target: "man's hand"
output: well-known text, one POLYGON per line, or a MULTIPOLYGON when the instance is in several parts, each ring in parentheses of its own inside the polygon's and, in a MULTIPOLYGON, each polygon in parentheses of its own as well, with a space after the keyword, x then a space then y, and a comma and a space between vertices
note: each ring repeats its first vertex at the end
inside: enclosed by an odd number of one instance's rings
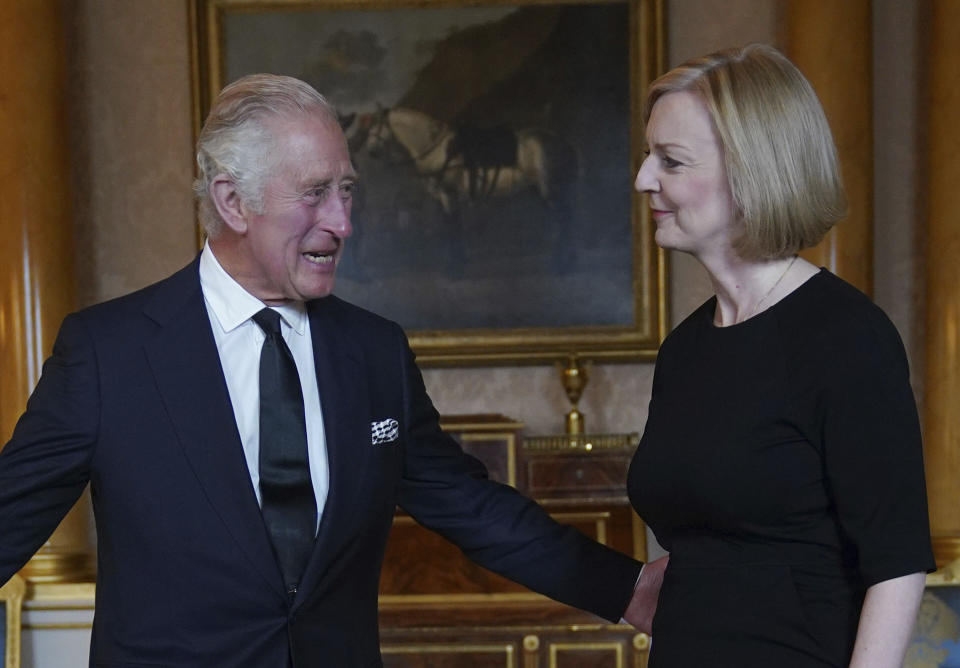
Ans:
POLYGON ((650 634, 653 620, 663 579, 663 574, 667 567, 669 555, 645 564, 631 600, 624 614, 624 619, 640 631, 650 634))

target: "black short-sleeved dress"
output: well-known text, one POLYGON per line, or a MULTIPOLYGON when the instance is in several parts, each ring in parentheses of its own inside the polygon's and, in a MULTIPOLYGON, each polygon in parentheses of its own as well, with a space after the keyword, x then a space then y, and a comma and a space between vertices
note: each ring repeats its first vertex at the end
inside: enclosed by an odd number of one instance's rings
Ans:
POLYGON ((654 622, 650 668, 848 666, 865 589, 876 582, 935 567, 930 544, 919 426, 902 343, 890 320, 859 291, 824 269, 771 308, 735 326, 714 327, 715 297, 704 304, 667 337, 658 356, 647 425, 627 479, 632 504, 671 555, 654 622))

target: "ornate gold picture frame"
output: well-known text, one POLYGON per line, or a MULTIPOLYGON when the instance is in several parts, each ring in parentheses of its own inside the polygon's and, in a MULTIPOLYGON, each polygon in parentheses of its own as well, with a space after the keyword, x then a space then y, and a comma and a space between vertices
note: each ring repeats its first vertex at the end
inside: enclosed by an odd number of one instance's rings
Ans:
POLYGON ((598 360, 652 359, 667 330, 666 257, 653 243, 653 226, 632 187, 642 148, 643 133, 639 116, 643 91, 663 66, 664 28, 662 0, 534 0, 453 2, 449 0, 192 0, 196 128, 200 126, 212 99, 225 84, 247 73, 264 72, 293 75, 312 84, 337 107, 362 184, 354 205, 354 233, 345 246, 335 294, 402 324, 422 365, 546 363, 574 354, 598 360))

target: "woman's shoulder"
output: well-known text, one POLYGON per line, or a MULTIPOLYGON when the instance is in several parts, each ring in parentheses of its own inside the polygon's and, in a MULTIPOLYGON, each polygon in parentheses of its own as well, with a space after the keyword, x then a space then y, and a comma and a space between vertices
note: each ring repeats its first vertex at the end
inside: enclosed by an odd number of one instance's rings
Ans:
POLYGON ((798 289, 776 312, 781 336, 791 342, 790 347, 802 357, 805 350, 825 362, 846 364, 856 358, 878 359, 876 357, 902 359, 904 355, 902 342, 898 331, 886 313, 859 289, 826 269, 822 269, 798 289))
POLYGON ((785 310, 785 317, 804 320, 826 331, 837 334, 846 329, 857 331, 865 327, 887 330, 894 327, 886 313, 858 288, 822 267, 808 282, 799 288, 795 308, 785 310))

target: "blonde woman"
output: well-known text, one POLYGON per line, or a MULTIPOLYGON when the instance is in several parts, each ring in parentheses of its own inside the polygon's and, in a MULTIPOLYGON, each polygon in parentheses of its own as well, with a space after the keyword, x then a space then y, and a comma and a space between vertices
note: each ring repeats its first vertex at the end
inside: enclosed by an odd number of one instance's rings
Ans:
POLYGON ((755 45, 705 56, 674 69, 651 84, 644 114, 649 152, 636 177, 636 188, 648 196, 659 246, 691 254, 706 268, 716 294, 669 334, 657 360, 648 423, 628 477, 631 502, 671 554, 654 619, 651 668, 706 666, 776 668, 824 666, 900 667, 923 590, 924 572, 934 568, 928 527, 920 434, 902 343, 889 319, 861 293, 826 270, 797 257, 800 250, 815 245, 844 214, 845 202, 833 141, 817 96, 797 68, 771 46, 755 45))

